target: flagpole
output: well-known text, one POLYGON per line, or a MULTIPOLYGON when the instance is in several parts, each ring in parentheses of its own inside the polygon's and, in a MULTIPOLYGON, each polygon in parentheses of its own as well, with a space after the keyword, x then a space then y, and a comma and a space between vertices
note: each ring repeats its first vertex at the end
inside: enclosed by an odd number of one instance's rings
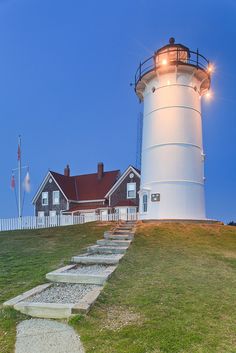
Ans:
POLYGON ((20 219, 22 216, 22 204, 21 187, 21 154, 21 137, 19 134, 18 141, 18 215, 20 219))

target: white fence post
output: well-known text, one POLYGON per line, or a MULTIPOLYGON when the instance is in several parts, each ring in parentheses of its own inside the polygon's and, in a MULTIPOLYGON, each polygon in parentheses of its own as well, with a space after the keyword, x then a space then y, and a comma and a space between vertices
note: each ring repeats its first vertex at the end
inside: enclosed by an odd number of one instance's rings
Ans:
MULTIPOLYGON (((59 215, 51 217, 49 216, 42 217, 30 216, 18 218, 0 219, 0 231, 6 231, 26 229, 33 229, 63 226, 81 224, 89 222, 101 221, 119 221, 120 217, 119 213, 112 213, 105 215, 92 213, 88 213, 83 215, 59 215)), ((139 220, 139 213, 133 213, 127 215, 127 220, 139 220)))

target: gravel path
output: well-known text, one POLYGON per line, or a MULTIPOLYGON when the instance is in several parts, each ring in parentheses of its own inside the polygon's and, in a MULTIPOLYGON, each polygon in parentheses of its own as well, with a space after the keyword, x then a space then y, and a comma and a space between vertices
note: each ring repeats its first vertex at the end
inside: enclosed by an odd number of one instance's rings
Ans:
POLYGON ((33 319, 22 321, 17 327, 17 333, 15 349, 15 353, 85 353, 79 335, 75 333, 72 327, 71 327, 66 324, 57 322, 52 320, 38 319, 33 319))
POLYGON ((103 273, 109 266, 103 265, 90 265, 86 266, 86 265, 84 266, 78 266, 68 270, 67 270, 63 272, 74 274, 91 274, 98 275, 103 273))
POLYGON ((82 284, 80 284, 60 283, 56 283, 51 286, 42 292, 34 295, 23 301, 28 302, 33 302, 54 303, 78 303, 81 298, 83 297, 96 286, 92 285, 82 284))

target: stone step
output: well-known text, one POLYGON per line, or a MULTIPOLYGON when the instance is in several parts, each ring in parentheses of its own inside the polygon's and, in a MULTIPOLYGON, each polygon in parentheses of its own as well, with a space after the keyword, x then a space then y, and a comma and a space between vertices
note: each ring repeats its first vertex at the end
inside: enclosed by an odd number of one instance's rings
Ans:
POLYGON ((78 313, 87 313, 99 295, 105 282, 116 268, 117 265, 124 255, 129 246, 132 241, 134 233, 132 227, 126 225, 122 225, 114 232, 104 232, 104 239, 97 241, 97 245, 88 247, 88 253, 78 256, 74 256, 72 260, 74 264, 56 270, 47 274, 46 278, 52 282, 38 286, 4 303, 3 306, 9 306, 25 314, 35 317, 57 319, 64 319, 78 313))
POLYGON ((102 240, 97 240, 97 245, 102 246, 116 246, 120 247, 125 246, 129 246, 131 244, 132 240, 119 240, 121 239, 116 240, 104 239, 100 239, 102 240))
POLYGON ((9 305, 9 302, 4 303, 5 306, 11 306, 16 310, 33 317, 61 319, 67 318, 76 313, 87 313, 99 295, 103 287, 94 285, 80 284, 58 283, 60 284, 48 283, 50 284, 41 285, 36 287, 31 290, 24 293, 21 296, 11 299, 11 304, 9 305))
POLYGON ((56 270, 47 274, 46 277, 49 280, 53 282, 73 283, 90 284, 103 285, 107 279, 111 276, 112 272, 116 269, 116 266, 98 265, 97 264, 93 265, 81 265, 73 264, 56 270))
POLYGON ((110 234, 125 235, 134 235, 134 232, 132 231, 125 231, 115 230, 113 231, 108 231, 104 232, 104 237, 106 234, 110 234))
POLYGON ((103 246, 95 245, 87 248, 88 252, 92 254, 96 253, 97 254, 124 254, 128 248, 128 246, 124 246, 120 247, 116 246, 117 247, 111 246, 103 246))
POLYGON ((32 318, 30 321, 29 318, 24 318, 26 319, 17 324, 16 331, 16 341, 14 353, 85 353, 84 349, 78 333, 75 332, 73 328, 66 323, 57 322, 57 320, 32 318))
POLYGON ((114 265, 118 264, 121 259, 124 255, 124 254, 113 254, 108 255, 104 254, 105 255, 97 254, 84 254, 86 255, 75 256, 72 258, 72 262, 80 264, 97 264, 114 265))
POLYGON ((123 231, 123 232, 125 231, 130 232, 128 231, 133 231, 134 228, 132 227, 123 227, 125 228, 121 227, 117 227, 113 230, 116 231, 123 231))
POLYGON ((105 234, 104 232, 104 239, 115 240, 132 240, 133 238, 133 234, 129 233, 130 234, 122 234, 124 235, 111 233, 106 232, 105 234))
POLYGON ((133 228, 117 228, 112 232, 125 232, 130 233, 128 232, 133 232, 133 228))
POLYGON ((130 233, 134 233, 133 228, 129 229, 121 229, 117 228, 113 230, 113 234, 115 232, 127 233, 132 232, 130 233))
POLYGON ((127 222, 123 222, 118 225, 120 225, 135 226, 137 222, 138 221, 125 221, 127 222))
POLYGON ((115 231, 111 234, 118 235, 129 235, 133 236, 135 234, 133 232, 129 232, 125 231, 127 232, 115 231))

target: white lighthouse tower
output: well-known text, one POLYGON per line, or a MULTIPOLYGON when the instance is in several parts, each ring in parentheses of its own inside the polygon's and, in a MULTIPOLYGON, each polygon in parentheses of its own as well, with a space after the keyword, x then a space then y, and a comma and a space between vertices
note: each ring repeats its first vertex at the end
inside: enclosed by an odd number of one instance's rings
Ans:
POLYGON ((210 89, 210 75, 211 67, 208 60, 197 51, 193 52, 184 45, 176 44, 174 38, 170 38, 169 44, 156 51, 153 56, 140 64, 135 77, 135 91, 140 100, 144 102, 142 150, 140 200, 140 218, 144 220, 159 219, 171 219, 206 220, 204 193, 204 162, 205 156, 203 148, 202 133, 201 98, 210 89))

